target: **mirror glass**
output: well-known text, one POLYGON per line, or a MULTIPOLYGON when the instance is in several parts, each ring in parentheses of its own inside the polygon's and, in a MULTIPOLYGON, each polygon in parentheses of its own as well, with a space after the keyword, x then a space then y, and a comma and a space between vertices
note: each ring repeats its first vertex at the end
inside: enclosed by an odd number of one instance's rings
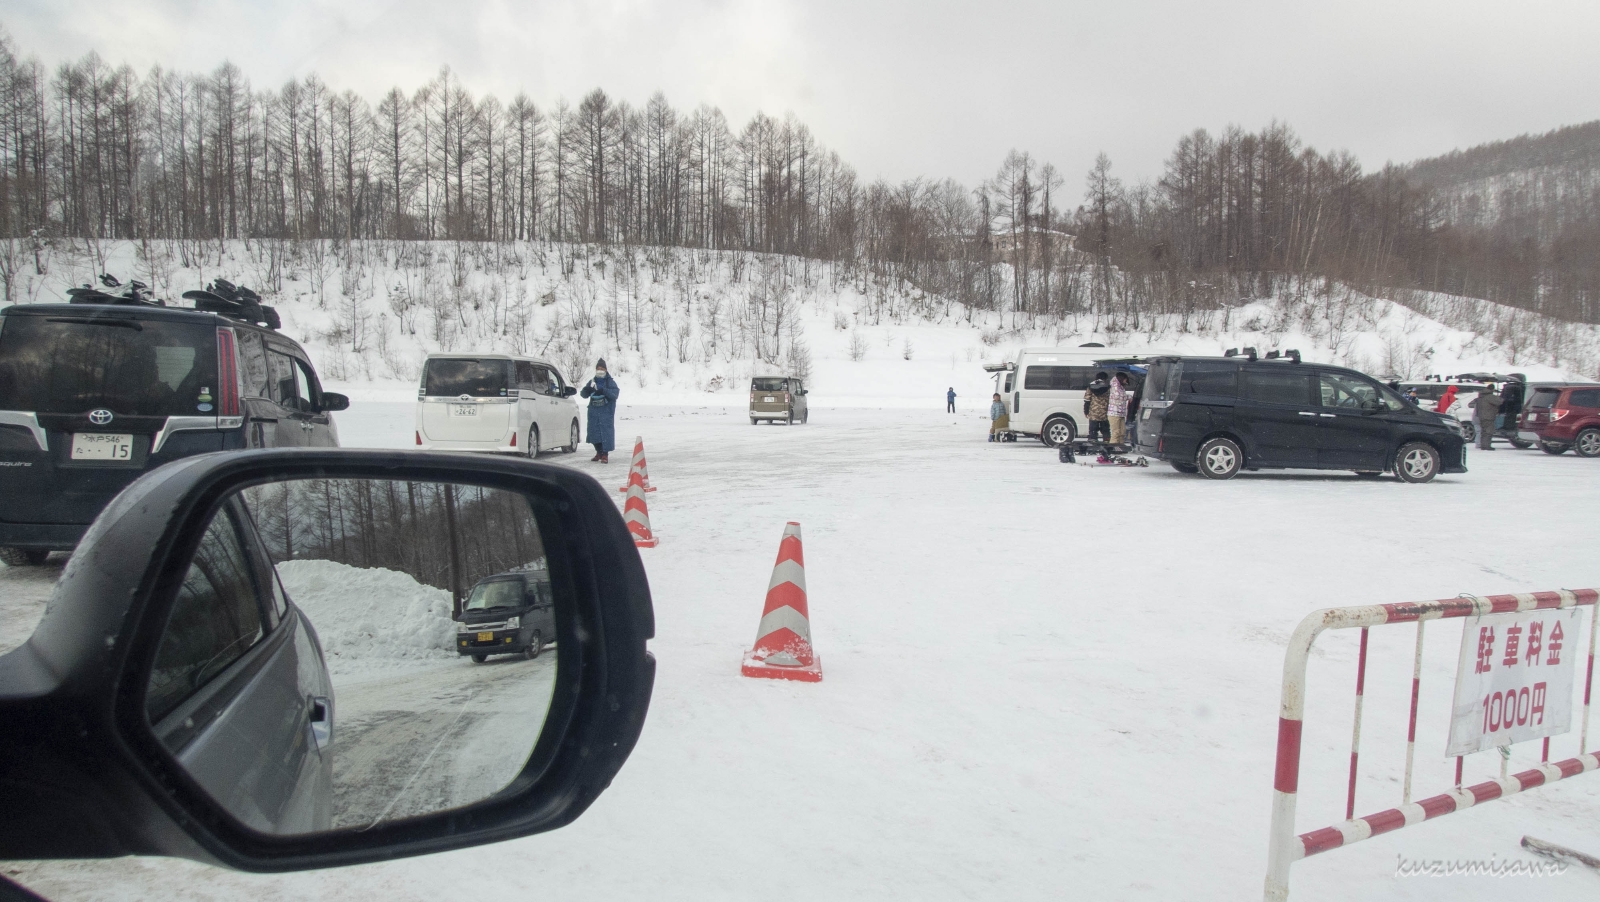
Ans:
POLYGON ((554 589, 530 502, 520 494, 468 485, 356 479, 312 479, 257 485, 228 497, 206 527, 172 607, 147 688, 145 709, 157 737, 186 772, 242 823, 264 833, 299 834, 338 828, 362 828, 479 802, 504 788, 521 771, 542 730, 556 679, 554 589))

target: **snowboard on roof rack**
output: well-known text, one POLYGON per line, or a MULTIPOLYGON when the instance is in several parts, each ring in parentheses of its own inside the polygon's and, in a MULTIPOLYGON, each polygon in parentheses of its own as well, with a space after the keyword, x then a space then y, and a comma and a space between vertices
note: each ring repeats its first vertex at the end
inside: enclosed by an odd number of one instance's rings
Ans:
POLYGON ((107 273, 101 273, 100 282, 108 289, 123 289, 120 293, 114 294, 87 284, 66 290, 70 302, 74 304, 165 306, 164 302, 152 296, 147 285, 137 280, 130 280, 126 285, 116 278, 107 273))
POLYGON ((239 286, 218 277, 203 290, 186 291, 181 297, 194 301, 196 310, 211 312, 236 320, 262 325, 270 329, 276 330, 281 327, 281 319, 273 307, 262 304, 260 295, 244 286, 239 286))

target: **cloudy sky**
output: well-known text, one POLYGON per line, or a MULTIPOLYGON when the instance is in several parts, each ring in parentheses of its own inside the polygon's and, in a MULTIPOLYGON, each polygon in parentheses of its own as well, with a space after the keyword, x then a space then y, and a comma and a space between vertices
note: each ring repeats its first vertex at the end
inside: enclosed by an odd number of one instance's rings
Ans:
POLYGON ((22 50, 51 65, 95 51, 110 62, 204 72, 231 58, 260 87, 310 73, 373 98, 393 84, 412 90, 448 64, 473 91, 575 101, 594 86, 638 104, 659 88, 683 111, 703 102, 721 107, 736 127, 757 110, 795 114, 867 177, 951 176, 972 184, 991 174, 1009 148, 1026 149, 1060 167, 1074 181, 1104 149, 1124 179, 1155 178, 1176 137, 1191 129, 1288 121, 1313 147, 1351 149, 1368 168, 1600 117, 1600 2, 1452 0, 1208 0, 988 0, 435 0, 0 0, 0 19, 22 50))

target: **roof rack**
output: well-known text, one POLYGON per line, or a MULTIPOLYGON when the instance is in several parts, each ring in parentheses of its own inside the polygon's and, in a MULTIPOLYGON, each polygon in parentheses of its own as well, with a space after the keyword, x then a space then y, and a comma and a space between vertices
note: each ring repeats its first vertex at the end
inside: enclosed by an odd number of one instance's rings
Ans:
POLYGON ((186 291, 181 297, 195 301, 195 309, 215 313, 221 316, 243 322, 260 325, 275 331, 281 327, 281 319, 274 307, 262 304, 260 296, 251 289, 217 277, 203 290, 186 291))
POLYGON ((102 273, 98 280, 108 289, 124 289, 121 293, 115 294, 93 287, 87 283, 81 287, 67 289, 70 304, 138 305, 142 306, 165 307, 165 303, 151 296, 148 286, 137 280, 130 280, 126 285, 116 278, 107 273, 102 273))
POLYGON ((1272 360, 1281 359, 1288 359, 1295 363, 1301 363, 1301 357, 1300 352, 1296 349, 1288 349, 1283 351, 1275 350, 1271 351, 1266 354, 1264 359, 1272 360))

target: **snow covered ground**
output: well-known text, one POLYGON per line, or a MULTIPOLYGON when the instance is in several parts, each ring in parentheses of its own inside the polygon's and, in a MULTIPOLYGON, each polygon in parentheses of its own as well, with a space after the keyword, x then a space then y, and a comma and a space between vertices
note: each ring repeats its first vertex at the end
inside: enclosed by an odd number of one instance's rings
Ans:
MULTIPOLYGON (((976 401, 943 415, 939 383, 926 409, 816 407, 807 426, 750 426, 736 408, 622 405, 618 444, 645 435, 655 493, 648 498, 659 547, 642 551, 656 599, 659 673, 649 719, 636 751, 614 784, 578 823, 552 834, 419 859, 296 875, 245 875, 160 859, 4 864, 4 871, 53 899, 293 897, 308 900, 730 899, 1258 899, 1264 871, 1284 642, 1300 618, 1317 607, 1600 584, 1593 511, 1600 495, 1595 461, 1507 450, 1470 455, 1471 472, 1419 486, 1308 472, 1248 474, 1220 484, 1168 470, 1069 467, 1036 443, 987 444, 976 401), (813 632, 826 679, 815 686, 742 679, 738 661, 752 640, 784 521, 803 524, 813 632)), ((1556 878, 1395 877, 1397 858, 1520 860, 1523 834, 1600 854, 1600 776, 1591 774, 1325 854, 1295 866, 1292 899, 1595 899, 1600 877, 1573 869, 1556 878)), ((1328 634, 1312 656, 1299 829, 1314 829, 1342 819, 1356 636, 1328 634)), ((1373 630, 1357 813, 1381 810, 1399 801, 1414 627, 1373 630)), ((1434 623, 1423 670, 1416 785, 1420 796, 1448 787, 1454 771, 1443 753, 1459 626, 1434 623)), ((345 445, 408 446, 411 405, 365 401, 338 417, 345 445)), ((626 466, 589 464, 583 454, 547 457, 620 486, 626 466)), ((1498 773, 1494 754, 1468 758, 1469 781, 1498 773)), ((7 635, 25 633, 27 602, 8 603, 7 635)), ((1515 753, 1514 770, 1537 760, 1536 743, 1515 753)), ((1556 738, 1554 755, 1574 753, 1576 735, 1556 738)), ((13 574, 0 570, 0 593, 10 594, 13 574)))

